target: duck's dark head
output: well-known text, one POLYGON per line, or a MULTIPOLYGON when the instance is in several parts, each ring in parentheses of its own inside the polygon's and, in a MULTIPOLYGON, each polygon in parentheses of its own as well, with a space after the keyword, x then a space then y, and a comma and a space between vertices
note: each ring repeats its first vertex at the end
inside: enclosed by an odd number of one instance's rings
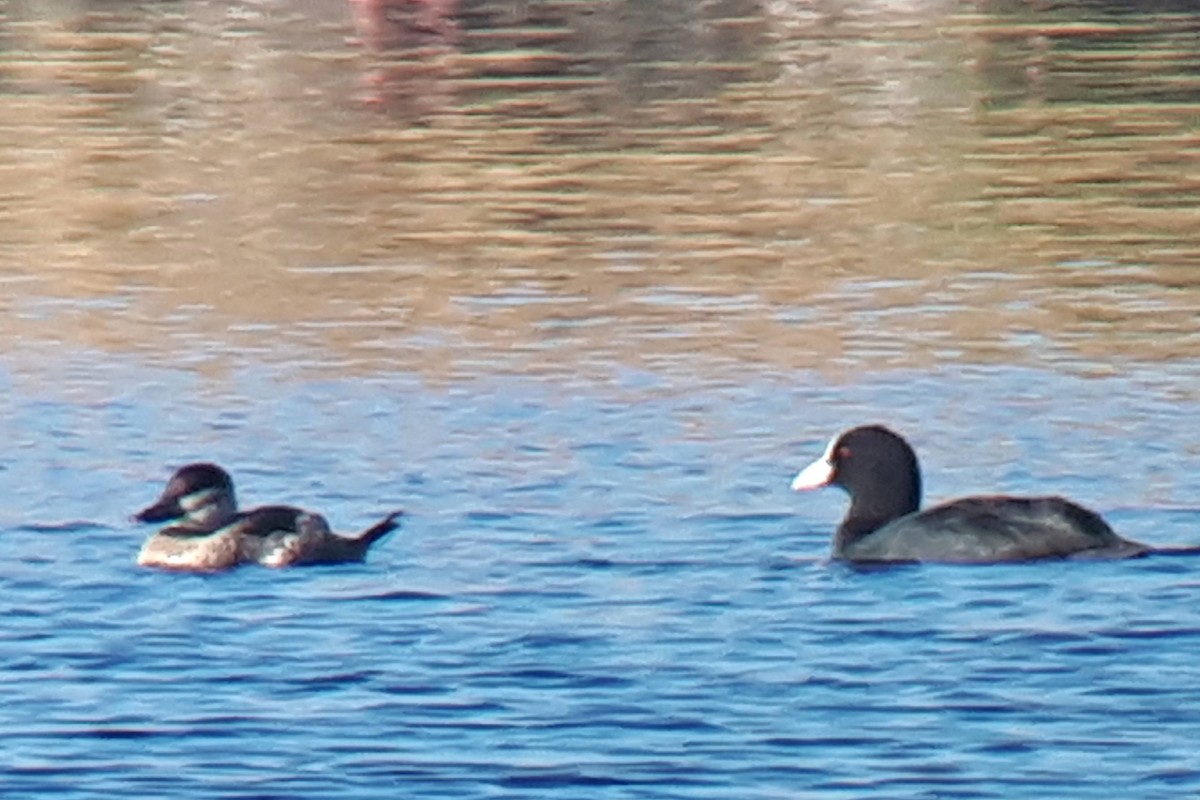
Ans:
POLYGON ((227 472, 215 464, 205 463, 194 463, 180 468, 172 477, 156 502, 134 515, 134 521, 148 523, 178 521, 181 526, 196 530, 216 530, 229 522, 238 513, 232 480, 227 472))

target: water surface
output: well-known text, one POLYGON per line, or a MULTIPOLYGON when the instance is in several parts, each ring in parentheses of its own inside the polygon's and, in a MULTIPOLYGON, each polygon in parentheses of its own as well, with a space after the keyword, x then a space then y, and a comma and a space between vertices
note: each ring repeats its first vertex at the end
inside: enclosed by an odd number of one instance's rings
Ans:
POLYGON ((842 427, 881 420, 909 434, 923 458, 929 502, 971 492, 1064 493, 1100 511, 1126 536, 1157 545, 1200 544, 1200 273, 1196 273, 1194 13, 1094 3, 720 3, 428 2, 406 28, 383 30, 337 3, 9 3, 0 4, 0 400, 4 629, 0 636, 0 794, 67 797, 842 798, 1176 798, 1197 793, 1197 566, 1189 558, 859 572, 828 562, 829 537, 846 505, 840 494, 791 495, 788 481, 842 427), (128 522, 177 465, 202 458, 229 466, 245 503, 289 502, 317 508, 348 533, 403 505, 406 524, 359 566, 190 576, 135 569, 132 561, 145 533, 128 522))

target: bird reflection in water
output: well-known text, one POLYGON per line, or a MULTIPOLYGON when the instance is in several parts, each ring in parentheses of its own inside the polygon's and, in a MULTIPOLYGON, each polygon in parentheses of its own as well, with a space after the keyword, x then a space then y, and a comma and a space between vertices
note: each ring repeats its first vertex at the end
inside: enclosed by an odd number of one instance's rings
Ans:
POLYGON ((359 41, 373 62, 364 77, 366 103, 416 114, 429 113, 445 105, 451 94, 449 82, 460 34, 455 16, 459 0, 350 0, 359 41))

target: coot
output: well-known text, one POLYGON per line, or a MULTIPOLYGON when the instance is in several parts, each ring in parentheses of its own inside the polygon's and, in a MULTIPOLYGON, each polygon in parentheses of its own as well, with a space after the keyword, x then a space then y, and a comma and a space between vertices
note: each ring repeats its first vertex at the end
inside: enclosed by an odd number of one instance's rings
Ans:
POLYGON ((834 558, 863 563, 910 562, 990 563, 1062 558, 1130 559, 1154 552, 1154 548, 1122 538, 1096 513, 1061 497, 977 496, 956 500, 919 512, 922 485, 915 451, 901 436, 878 424, 851 429, 833 439, 822 456, 795 477, 791 488, 798 491, 836 484, 850 494, 851 506, 836 533, 833 546, 834 558))

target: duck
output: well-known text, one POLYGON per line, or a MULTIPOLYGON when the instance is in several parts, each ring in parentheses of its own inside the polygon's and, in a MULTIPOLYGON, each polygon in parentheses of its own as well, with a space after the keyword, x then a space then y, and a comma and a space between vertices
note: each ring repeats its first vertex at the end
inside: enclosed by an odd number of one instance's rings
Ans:
POLYGON ((790 485, 795 492, 836 485, 850 494, 850 508, 834 534, 832 553, 834 560, 870 564, 926 562, 982 564, 1060 559, 1129 559, 1157 552, 1192 552, 1195 548, 1158 549, 1119 536, 1098 513, 1061 496, 1016 497, 1005 495, 970 496, 921 510, 921 475, 915 451, 901 435, 880 424, 859 426, 833 437, 820 457, 797 474, 790 485))
POLYGON ((363 562, 372 546, 398 527, 402 511, 393 512, 355 537, 333 533, 323 515, 288 505, 267 505, 243 511, 238 509, 232 478, 224 468, 212 463, 191 463, 177 469, 156 501, 132 516, 137 523, 171 523, 148 538, 137 556, 137 565, 180 571, 213 572, 253 563, 274 567, 363 562))

